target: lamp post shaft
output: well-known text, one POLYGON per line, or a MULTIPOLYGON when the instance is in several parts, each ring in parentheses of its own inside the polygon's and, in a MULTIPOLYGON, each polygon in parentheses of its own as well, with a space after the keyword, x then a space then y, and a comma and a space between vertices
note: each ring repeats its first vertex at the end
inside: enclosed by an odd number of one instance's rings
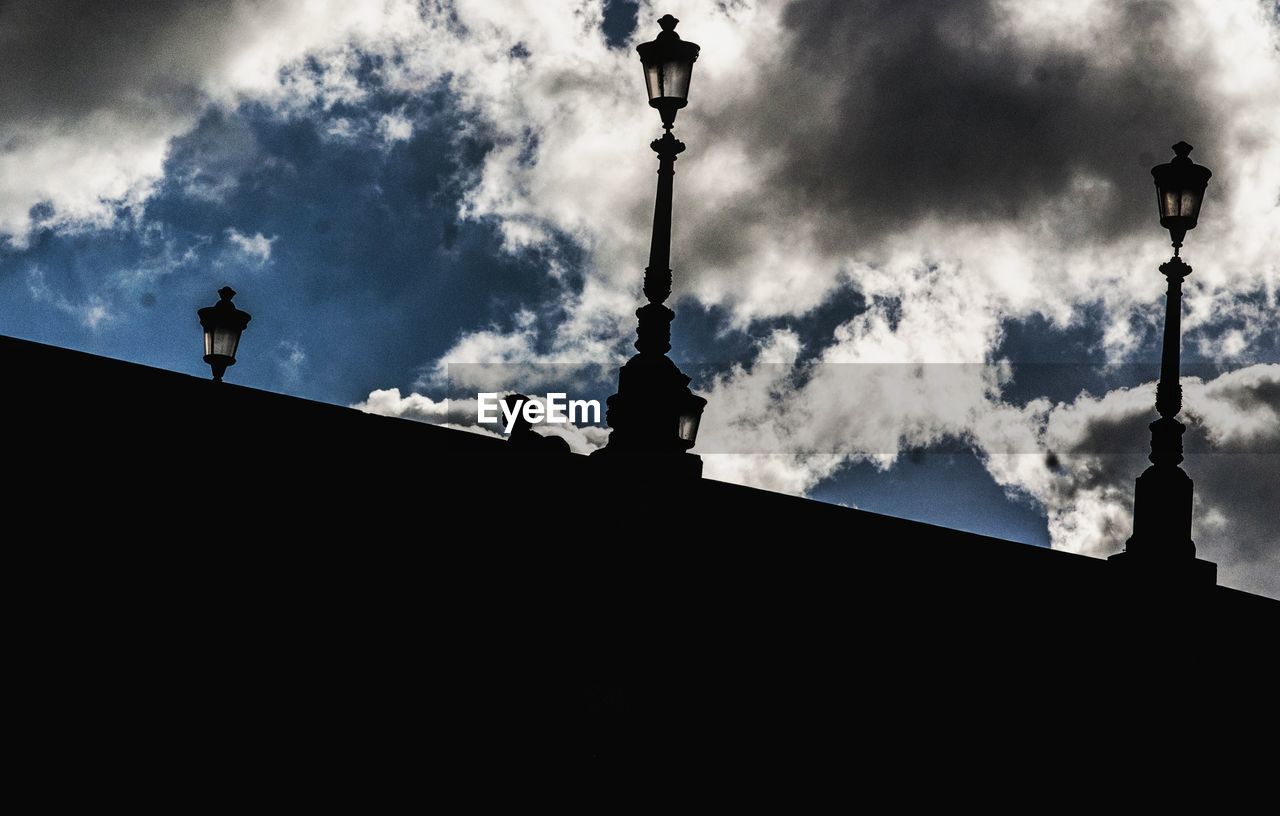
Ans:
POLYGON ((1192 272, 1192 268, 1176 256, 1159 268, 1168 281, 1160 376, 1157 386, 1156 408, 1161 418, 1150 425, 1152 433, 1150 461, 1156 466, 1176 466, 1183 461, 1182 435, 1186 428, 1175 418, 1181 409, 1180 362, 1181 288, 1184 279, 1192 272))
POLYGON ((685 145, 673 137, 669 131, 664 136, 652 142, 650 147, 658 154, 659 163, 657 189, 655 202, 649 261, 645 276, 644 293, 651 303, 663 303, 670 293, 671 281, 670 256, 674 167, 677 155, 685 149, 685 145))
POLYGON ((1193 270, 1176 256, 1159 268, 1168 281, 1162 352, 1160 381, 1157 387, 1156 407, 1161 417, 1174 418, 1181 410, 1180 365, 1181 283, 1193 270))
POLYGON ((643 291, 649 303, 636 311, 639 323, 635 348, 643 354, 664 354, 670 350, 670 326, 675 313, 663 305, 671 292, 672 276, 670 258, 674 165, 677 156, 686 146, 667 131, 662 137, 653 141, 650 147, 657 153, 659 164, 649 262, 645 271, 643 291))

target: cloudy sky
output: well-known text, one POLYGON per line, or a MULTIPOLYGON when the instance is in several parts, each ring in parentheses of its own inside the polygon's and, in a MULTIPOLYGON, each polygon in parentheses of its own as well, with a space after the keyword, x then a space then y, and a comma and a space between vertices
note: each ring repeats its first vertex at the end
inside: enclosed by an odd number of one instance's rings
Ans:
MULTIPOLYGON (((676 133, 689 147, 676 166, 673 356, 710 401, 699 442, 709 476, 1097 556, 1118 552, 1130 531, 1133 478, 1142 472, 1154 394, 1168 237, 1157 224, 1150 170, 1183 138, 1214 172, 1199 228, 1189 236, 1184 352, 1189 473, 1196 482, 1195 537, 1201 556, 1218 562, 1221 583, 1280 598, 1280 316, 1280 6, 1270 0, 1135 2, 1035 0, 670 0, 658 6, 614 0, 133 0, 0 0, 0 333, 203 375, 195 313, 229 282, 253 318, 231 381, 427 421, 474 425, 472 397, 480 386, 544 392, 555 381, 602 399, 630 349, 652 211, 658 115, 646 106, 635 43, 652 38, 665 12, 703 49, 676 133)), ((566 432, 580 452, 602 444, 608 430, 591 426, 566 432)))

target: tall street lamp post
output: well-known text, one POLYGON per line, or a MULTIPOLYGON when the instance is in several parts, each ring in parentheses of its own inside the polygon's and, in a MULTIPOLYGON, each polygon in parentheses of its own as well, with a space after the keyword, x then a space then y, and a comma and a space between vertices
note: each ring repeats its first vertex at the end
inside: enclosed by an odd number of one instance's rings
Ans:
POLYGON ((1181 387, 1179 381, 1181 294, 1182 281, 1193 271, 1179 256, 1185 234, 1196 226, 1207 183, 1212 174, 1207 167, 1194 164, 1189 157, 1192 146, 1183 141, 1173 146, 1176 158, 1151 170, 1155 181, 1161 225, 1170 231, 1175 256, 1159 267, 1168 281, 1160 376, 1155 405, 1160 418, 1151 423, 1151 464, 1136 481, 1133 534, 1126 543, 1125 551, 1111 558, 1113 562, 1147 575, 1189 579, 1212 584, 1216 578, 1216 565, 1196 558, 1191 534, 1193 483, 1181 467, 1185 426, 1175 418, 1181 409, 1181 387))
POLYGON ((675 312, 663 304, 671 293, 670 253, 674 162, 686 146, 671 134, 677 111, 686 106, 693 64, 699 53, 699 45, 682 40, 675 31, 678 20, 668 14, 658 20, 662 30, 655 40, 637 46, 643 66, 650 106, 659 111, 665 133, 650 144, 659 159, 658 177, 649 263, 645 271, 643 291, 649 303, 638 309, 637 352, 620 370, 618 392, 607 399, 607 421, 612 430, 606 449, 596 452, 611 460, 623 455, 631 462, 642 460, 673 474, 701 475, 701 458, 686 452, 693 446, 706 400, 690 392, 689 379, 666 354, 670 349, 670 328, 675 312))

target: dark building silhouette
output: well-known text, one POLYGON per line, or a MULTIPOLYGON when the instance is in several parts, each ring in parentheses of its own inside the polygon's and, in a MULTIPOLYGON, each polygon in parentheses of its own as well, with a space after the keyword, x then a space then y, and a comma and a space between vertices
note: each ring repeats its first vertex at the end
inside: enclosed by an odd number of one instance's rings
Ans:
POLYGON ((20 759, 13 771, 101 792, 273 784, 334 791, 334 801, 379 806, 423 773, 545 765, 566 773, 636 774, 647 767, 796 769, 875 778, 878 769, 934 774, 972 764, 1001 769, 1079 760, 1079 741, 1106 757, 1222 754, 1226 731, 1243 732, 1274 716, 1280 603, 1223 587, 1144 579, 1107 562, 709 480, 661 478, 538 445, 520 445, 2 337, 4 366, 12 636, 7 665, 20 759))

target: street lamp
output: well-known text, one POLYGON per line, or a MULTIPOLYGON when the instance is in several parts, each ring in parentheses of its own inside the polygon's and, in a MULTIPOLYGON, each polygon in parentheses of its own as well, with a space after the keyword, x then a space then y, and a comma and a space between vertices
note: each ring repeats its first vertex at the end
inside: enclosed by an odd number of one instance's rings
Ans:
POLYGON ((221 382, 226 368, 236 363, 235 356, 242 333, 251 319, 250 314, 240 310, 231 303, 236 293, 231 287, 225 286, 217 291, 221 299, 213 306, 199 309, 197 313, 204 332, 204 361, 211 366, 214 381, 221 382))
POLYGON ((1172 147, 1176 154, 1174 159, 1168 163, 1156 166, 1151 171, 1155 181, 1161 226, 1169 230, 1176 257, 1187 231, 1195 228, 1207 183, 1212 174, 1207 167, 1195 165, 1189 157, 1192 146, 1184 141, 1180 141, 1172 147))
POLYGON ((699 53, 699 45, 682 40, 675 31, 678 20, 668 14, 657 20, 662 30, 655 40, 637 46, 643 67, 650 106, 658 109, 665 133, 650 144, 659 159, 658 177, 649 261, 645 271, 643 290, 648 302, 637 311, 637 354, 620 368, 618 393, 608 398, 606 420, 612 430, 607 447, 596 452, 608 459, 625 455, 635 462, 637 455, 671 473, 701 475, 701 459, 687 452, 694 444, 706 400, 691 393, 688 377, 665 355, 670 349, 670 325, 676 313, 663 304, 671 292, 670 252, 674 162, 686 146, 671 134, 677 111, 686 106, 693 64, 699 53))
POLYGON ((1170 231, 1175 256, 1159 267, 1168 281, 1160 379, 1157 385, 1156 408, 1160 418, 1151 423, 1151 464, 1136 481, 1133 534, 1126 543, 1125 550, 1110 560, 1146 574, 1170 574, 1212 584, 1216 578, 1216 565, 1195 558, 1195 547, 1191 537, 1193 482, 1182 469, 1184 425, 1175 418, 1181 408, 1181 387, 1179 382, 1180 346, 1181 285, 1193 269, 1180 258, 1179 250, 1187 232, 1195 228, 1211 170, 1193 163, 1189 156, 1193 146, 1181 141, 1173 146, 1176 158, 1151 170, 1156 186, 1160 224, 1170 231))
POLYGON ((676 112, 687 105, 687 98, 692 69, 700 50, 698 45, 682 40, 674 30, 679 21, 671 15, 665 15, 657 21, 663 31, 652 41, 636 46, 645 71, 645 77, 650 106, 658 110, 665 128, 669 130, 673 125, 676 112))

